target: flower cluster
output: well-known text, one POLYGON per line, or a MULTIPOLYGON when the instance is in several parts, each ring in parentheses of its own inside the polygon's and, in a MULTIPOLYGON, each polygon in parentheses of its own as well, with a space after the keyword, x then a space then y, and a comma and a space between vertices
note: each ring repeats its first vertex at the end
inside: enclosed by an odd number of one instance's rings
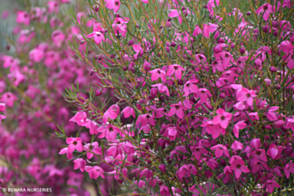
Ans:
MULTIPOLYGON (((88 19, 94 24, 93 31, 84 34, 83 39, 97 56, 89 65, 93 70, 93 76, 101 79, 102 83, 96 87, 100 97, 104 89, 112 89, 113 95, 120 100, 112 105, 102 96, 99 101, 105 103, 101 108, 90 105, 96 102, 89 98, 71 120, 80 126, 85 127, 92 136, 91 142, 87 143, 79 137, 66 137, 67 147, 60 151, 70 159, 74 157, 75 168, 88 173, 92 179, 104 178, 108 175, 114 175, 118 182, 125 182, 128 192, 133 194, 164 195, 262 195, 276 191, 282 194, 292 192, 294 165, 293 133, 294 129, 293 102, 294 39, 292 11, 293 5, 290 1, 261 1, 257 3, 213 0, 205 1, 162 0, 158 1, 108 0, 102 1, 85 1, 88 19), (103 170, 102 166, 109 166, 103 170)), ((70 93, 64 93, 65 98, 74 102, 70 93)), ((89 56, 81 56, 84 61, 89 61, 89 56)))

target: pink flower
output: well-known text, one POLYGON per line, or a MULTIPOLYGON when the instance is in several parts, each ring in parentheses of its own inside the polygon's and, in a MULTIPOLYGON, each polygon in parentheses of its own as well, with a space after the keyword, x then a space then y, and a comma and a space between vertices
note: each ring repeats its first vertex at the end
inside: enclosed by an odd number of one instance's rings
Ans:
POLYGON ((195 25, 195 27, 192 35, 195 36, 199 35, 197 34, 202 34, 202 29, 198 26, 200 25, 195 25))
POLYGON ((135 112, 133 108, 128 106, 129 107, 124 108, 121 113, 123 113, 125 118, 127 118, 131 116, 132 115, 135 119, 136 117, 135 112))
POLYGON ((168 69, 166 75, 169 76, 173 76, 171 75, 175 74, 175 77, 179 79, 183 78, 182 77, 182 71, 186 71, 185 70, 182 66, 175 64, 171 65, 168 67, 168 69))
POLYGON ((273 193, 274 189, 276 188, 280 188, 281 187, 276 181, 272 180, 267 180, 263 185, 262 187, 265 188, 266 186, 266 191, 270 192, 268 193, 273 193))
POLYGON ((263 19, 266 21, 269 19, 270 13, 273 13, 273 7, 269 4, 265 4, 263 5, 256 10, 256 12, 258 15, 263 14, 263 19))
POLYGON ((0 123, 1 125, 1 120, 5 119, 6 117, 4 115, 0 115, 0 123))
POLYGON ((98 138, 100 138, 107 137, 105 138, 109 141, 115 140, 118 133, 121 133, 121 130, 118 128, 114 126, 109 124, 110 125, 104 125, 98 128, 97 131, 99 133, 101 133, 98 138))
POLYGON ((195 147, 194 146, 190 147, 191 152, 192 150, 192 155, 198 160, 200 160, 202 155, 203 154, 207 154, 208 152, 203 146, 199 146, 195 147))
POLYGON ((270 121, 274 121, 277 120, 276 113, 275 111, 279 109, 279 107, 277 106, 272 106, 274 107, 270 107, 268 113, 267 112, 267 117, 270 121))
POLYGON ((80 158, 79 158, 77 159, 76 159, 72 162, 74 162, 74 170, 79 169, 80 169, 81 172, 84 172, 86 164, 86 161, 84 159, 80 158))
POLYGON ((76 150, 81 152, 83 151, 83 147, 81 138, 75 138, 71 137, 66 139, 66 143, 69 144, 68 149, 68 153, 73 153, 75 149, 76 150))
POLYGON ((50 1, 46 4, 48 4, 48 13, 50 13, 55 12, 57 15, 59 8, 59 4, 57 2, 53 1, 50 1))
POLYGON ((8 10, 4 10, 1 14, 2 19, 4 19, 8 17, 9 15, 9 11, 8 10))
POLYGON ((160 69, 155 69, 151 71, 148 72, 152 74, 151 77, 151 81, 156 81, 160 77, 163 83, 164 82, 166 81, 166 75, 165 71, 164 71, 160 69))
POLYGON ((168 129, 167 127, 162 135, 165 137, 169 138, 171 140, 169 141, 174 141, 176 138, 178 134, 177 128, 175 127, 168 127, 168 129))
POLYGON ((284 41, 280 44, 280 48, 285 54, 289 54, 294 48, 294 47, 290 41, 286 40, 284 41))
POLYGON ((182 23, 182 17, 181 12, 175 9, 172 9, 170 13, 167 15, 171 18, 177 17, 180 24, 182 23))
POLYGON ((241 102, 245 102, 250 106, 254 105, 253 104, 253 98, 257 96, 253 90, 249 90, 245 88, 243 88, 237 92, 237 100, 241 102))
POLYGON ((95 31, 94 32, 88 35, 87 34, 87 38, 94 38, 95 43, 98 45, 101 43, 103 42, 101 41, 105 41, 105 37, 104 36, 101 32, 95 31))
POLYGON ((120 0, 107 0, 106 5, 105 4, 106 8, 111 9, 116 13, 116 11, 117 13, 119 9, 121 4, 120 0))
POLYGON ((223 145, 219 144, 217 145, 216 145, 210 148, 213 150, 215 150, 215 154, 216 158, 218 158, 222 156, 223 154, 227 156, 228 157, 230 157, 227 147, 223 145))
POLYGON ((203 24, 203 36, 207 38, 208 38, 210 33, 212 33, 216 31, 218 27, 219 26, 211 23, 207 24, 203 24))
POLYGON ((24 23, 25 25, 29 25, 30 21, 30 16, 27 12, 23 11, 18 11, 17 14, 16 22, 19 23, 24 23))
POLYGON ((261 160, 265 162, 267 162, 267 157, 264 149, 259 149, 251 153, 252 157, 253 155, 253 164, 255 164, 261 160))
POLYGON ((4 103, 0 103, 0 112, 5 112, 6 106, 6 104, 4 103))
POLYGON ((4 93, 1 97, 2 97, 0 100, 0 101, 5 103, 8 107, 12 107, 14 103, 15 100, 17 100, 17 97, 13 94, 9 92, 6 92, 8 93, 4 93))
POLYGON ((136 125, 139 124, 141 124, 141 126, 147 126, 145 125, 149 124, 153 126, 155 126, 155 122, 154 117, 150 114, 142 114, 144 115, 140 115, 137 120, 136 125))
POLYGON ((231 146, 232 149, 235 150, 242 150, 243 148, 243 144, 237 141, 234 141, 231 146))
POLYGON ((240 130, 244 129, 247 125, 248 124, 244 123, 244 119, 243 121, 240 121, 234 125, 233 132, 235 134, 236 138, 239 138, 239 130, 240 130))
POLYGON ((83 126, 87 125, 88 121, 87 120, 87 113, 85 112, 77 112, 74 117, 73 117, 68 121, 75 122, 79 125, 82 126, 83 126))
POLYGON ((97 166, 92 166, 94 167, 90 166, 86 166, 85 168, 85 172, 86 170, 89 174, 89 177, 93 179, 97 179, 100 175, 103 179, 105 178, 104 173, 104 171, 101 167, 97 166))
POLYGON ((93 143, 89 143, 85 145, 84 144, 84 149, 87 153, 87 158, 90 159, 94 156, 94 153, 98 155, 103 153, 102 152, 100 148, 98 146, 98 142, 91 142, 93 143))
POLYGON ((231 166, 231 170, 233 170, 236 177, 237 178, 239 178, 241 176, 242 172, 244 173, 248 173, 251 171, 244 165, 244 161, 241 159, 235 159, 234 162, 231 163, 231 159, 234 157, 235 157, 237 156, 233 156, 230 160, 231 166))
POLYGON ((159 192, 160 190, 160 195, 166 196, 170 196, 171 195, 169 191, 169 188, 166 186, 161 186, 159 192))
POLYGON ((183 118, 184 116, 184 110, 186 110, 186 108, 180 104, 173 104, 172 103, 171 108, 167 116, 171 117, 172 116, 176 114, 179 118, 183 118))
POLYGON ((168 96, 170 96, 168 88, 164 85, 160 83, 158 84, 153 85, 150 87, 157 87, 160 93, 164 93, 168 96))
POLYGON ((57 30, 53 32, 51 36, 52 39, 54 44, 55 44, 55 46, 59 48, 64 43, 65 37, 64 33, 60 30, 57 30))
POLYGON ((153 172, 149 169, 145 168, 147 169, 142 170, 140 174, 140 178, 142 178, 144 175, 148 180, 148 178, 152 178, 153 176, 153 172))
POLYGON ((294 131, 294 118, 289 118, 286 122, 285 128, 290 129, 293 131, 294 131))
POLYGON ((43 50, 38 48, 33 49, 31 52, 30 50, 29 56, 31 61, 36 62, 41 62, 45 55, 43 50))
POLYGON ((232 116, 232 114, 224 111, 223 109, 218 109, 216 112, 218 115, 213 118, 212 122, 215 126, 216 125, 220 124, 221 127, 225 129, 227 128, 230 120, 231 120, 232 116))
POLYGON ((290 173, 294 174, 294 163, 287 163, 284 167, 284 172, 287 178, 291 177, 290 176, 290 173))
POLYGON ((103 118, 103 123, 106 124, 108 119, 109 118, 113 120, 117 118, 118 114, 120 113, 120 109, 118 105, 114 104, 116 105, 113 105, 104 113, 103 118))
POLYGON ((198 92, 201 102, 204 103, 207 101, 207 98, 212 96, 210 92, 205 88, 200 88, 198 92))

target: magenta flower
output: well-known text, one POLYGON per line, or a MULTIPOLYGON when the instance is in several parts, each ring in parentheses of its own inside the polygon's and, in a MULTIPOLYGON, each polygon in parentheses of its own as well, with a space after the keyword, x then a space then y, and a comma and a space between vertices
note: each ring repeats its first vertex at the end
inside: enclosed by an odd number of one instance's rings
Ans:
POLYGON ((269 4, 265 4, 263 5, 256 10, 256 12, 259 16, 261 14, 263 15, 263 19, 266 21, 269 19, 270 15, 270 13, 273 13, 273 7, 269 4))
POLYGON ((164 85, 160 83, 158 84, 153 85, 150 87, 157 87, 159 92, 162 93, 164 93, 168 96, 170 96, 169 91, 167 87, 167 86, 164 85))
POLYGON ((169 188, 166 186, 161 186, 159 191, 160 193, 160 195, 166 196, 170 196, 171 195, 169 191, 169 188))
POLYGON ((193 79, 195 80, 190 80, 185 83, 184 88, 184 96, 187 96, 191 93, 198 93, 198 88, 196 84, 198 81, 197 79, 193 79))
POLYGON ((294 131, 294 118, 291 118, 287 119, 286 123, 285 128, 290 129, 293 131, 294 131))
POLYGON ((242 150, 243 148, 243 144, 237 141, 234 141, 231 146, 232 149, 235 150, 242 150))
POLYGON ((210 23, 208 24, 203 24, 203 36, 207 38, 208 38, 210 33, 213 33, 217 30, 218 26, 218 25, 210 23))
POLYGON ((97 31, 93 31, 93 33, 91 33, 85 37, 89 38, 93 38, 96 44, 98 45, 104 41, 105 43, 105 38, 103 34, 102 33, 97 31))
POLYGON ((279 107, 277 106, 272 106, 274 107, 270 107, 268 113, 267 114, 267 118, 271 121, 276 121, 277 120, 276 113, 275 111, 279 109, 279 107))
POLYGON ((4 102, 8 107, 12 107, 14 103, 15 100, 16 102, 17 98, 14 94, 13 94, 9 92, 6 93, 5 93, 1 96, 2 98, 0 100, 0 102, 4 102))
POLYGON ((84 159, 80 158, 79 158, 77 159, 76 159, 72 162, 74 162, 74 170, 79 169, 80 169, 81 172, 84 172, 86 164, 86 161, 84 159))
POLYGON ((185 70, 182 66, 175 64, 171 65, 168 67, 168 69, 166 75, 169 76, 173 76, 171 75, 175 74, 175 77, 179 79, 183 78, 182 77, 182 71, 186 71, 185 70))
POLYGON ((64 42, 65 38, 66 38, 64 33, 60 30, 57 30, 53 32, 51 37, 53 42, 55 46, 59 48, 64 42))
POLYGON ((217 145, 216 145, 210 148, 213 150, 215 150, 215 154, 216 158, 218 158, 222 156, 223 154, 227 156, 228 157, 230 157, 227 147, 223 145, 219 144, 217 145))
POLYGON ((144 175, 148 180, 148 178, 152 178, 153 176, 153 172, 149 169, 145 168, 147 169, 142 170, 140 174, 140 178, 142 178, 144 175))
POLYGON ((186 108, 180 104, 173 104, 172 103, 171 108, 168 114, 166 115, 170 117, 176 114, 179 118, 183 118, 184 116, 184 110, 186 110, 186 108))
POLYGON ((151 71, 148 72, 151 73, 151 81, 156 81, 160 77, 163 83, 164 82, 166 81, 166 75, 165 71, 164 71, 160 69, 155 69, 151 71))
POLYGON ((245 88, 243 88, 237 92, 237 100, 241 102, 245 102, 250 106, 254 105, 253 104, 253 98, 257 96, 253 90, 249 90, 245 88))
POLYGON ((66 143, 69 144, 68 149, 68 153, 73 153, 75 149, 76 150, 81 152, 83 151, 83 147, 81 138, 75 138, 71 137, 66 139, 66 143))
POLYGON ((169 141, 174 141, 176 138, 178 134, 177 128, 175 127, 170 127, 166 128, 162 135, 165 137, 169 138, 171 140, 169 141))
POLYGON ((114 13, 117 13, 119 9, 121 4, 120 0, 107 0, 106 3, 106 8, 111 9, 112 9, 114 13))
POLYGON ((172 9, 170 13, 167 15, 171 18, 173 18, 177 17, 180 24, 182 23, 182 17, 181 12, 175 9, 172 9))
POLYGON ((56 12, 55 13, 57 14, 59 10, 59 4, 57 2, 53 1, 50 1, 46 4, 48 4, 48 13, 56 12))
POLYGON ((101 148, 98 147, 98 142, 91 142, 93 143, 89 143, 85 145, 84 144, 84 149, 87 153, 87 158, 90 159, 94 156, 94 153, 98 155, 101 154, 102 154, 101 148))
POLYGON ((0 103, 0 112, 4 112, 6 108, 6 104, 4 103, 0 103))
POLYGON ((131 116, 132 115, 135 119, 136 117, 135 112, 133 108, 128 106, 129 107, 124 108, 121 113, 123 113, 125 118, 127 118, 131 116))
POLYGON ((4 115, 0 115, 0 123, 1 125, 1 120, 5 119, 6 117, 4 115))
POLYGON ((241 157, 235 155, 230 158, 231 170, 233 170, 236 177, 237 178, 239 178, 241 176, 242 172, 244 173, 248 173, 251 171, 243 164, 245 164, 241 157))
POLYGON ((232 114, 224 111, 223 109, 218 109, 216 112, 218 115, 214 117, 212 121, 213 125, 218 125, 219 123, 221 127, 225 129, 227 128, 230 120, 231 120, 232 116, 232 114))
POLYGON ((75 122, 79 125, 82 126, 88 125, 87 124, 88 122, 87 117, 87 113, 85 112, 77 112, 74 117, 73 117, 68 121, 75 122))
POLYGON ((103 179, 105 178, 104 173, 104 171, 101 167, 97 166, 92 166, 94 167, 90 166, 86 166, 85 168, 85 172, 86 170, 89 174, 89 177, 93 179, 97 179, 100 175, 103 179))
POLYGON ((200 160, 202 155, 203 154, 207 154, 208 152, 203 146, 199 146, 195 147, 194 146, 190 147, 191 152, 192 150, 192 155, 198 160, 200 160))
POLYGON ((142 114, 144 115, 140 115, 137 120, 136 125, 139 124, 141 124, 141 126, 147 126, 145 125, 149 124, 153 126, 155 126, 155 121, 153 115, 149 114, 142 114))
POLYGON ((253 163, 255 164, 261 160, 265 162, 267 162, 267 157, 264 149, 259 149, 255 151, 251 153, 251 154, 253 158, 253 163))
POLYGON ((103 117, 103 123, 106 124, 108 119, 109 118, 113 120, 117 118, 118 114, 120 113, 120 109, 118 105, 114 104, 116 105, 113 105, 110 107, 109 108, 104 114, 103 117))
POLYGON ((273 193, 274 189, 276 188, 280 188, 281 187, 276 181, 272 180, 267 180, 263 185, 262 187, 265 188, 266 186, 266 191, 270 192, 268 193, 273 193))
POLYGON ((117 135, 117 134, 121 133, 121 130, 118 128, 110 124, 108 125, 104 125, 98 128, 97 131, 99 133, 101 133, 98 138, 100 138, 107 137, 105 138, 109 141, 115 140, 117 135))
POLYGON ((200 100, 202 103, 206 103, 207 99, 207 98, 212 96, 210 92, 205 88, 200 88, 198 92, 199 98, 200 96, 200 100))
POLYGON ((30 16, 27 12, 23 11, 18 11, 17 14, 16 22, 19 23, 24 23, 25 25, 29 25, 30 23, 30 16))
POLYGON ((29 56, 31 61, 36 62, 41 62, 43 59, 45 55, 43 50, 38 48, 33 49, 31 52, 30 50, 29 56))
POLYGON ((239 138, 239 130, 240 130, 244 129, 247 125, 248 124, 244 123, 244 119, 243 121, 240 121, 234 125, 233 132, 235 134, 236 138, 239 138))
POLYGON ((284 172, 287 178, 291 177, 290 176, 290 173, 294 174, 294 163, 287 163, 284 167, 284 172))
POLYGON ((286 40, 284 41, 280 44, 280 48, 285 54, 289 54, 292 50, 293 52, 294 47, 290 41, 286 40))

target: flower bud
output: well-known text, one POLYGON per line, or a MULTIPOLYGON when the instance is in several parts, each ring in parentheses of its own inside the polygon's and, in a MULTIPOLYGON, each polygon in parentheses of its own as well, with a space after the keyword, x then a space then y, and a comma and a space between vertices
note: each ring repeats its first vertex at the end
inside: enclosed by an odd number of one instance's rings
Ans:
POLYGON ((166 52, 169 53, 170 53, 170 48, 168 47, 166 47, 166 52))
POLYGON ((266 25, 262 27, 262 29, 266 34, 268 31, 268 26, 266 25))
POLYGON ((176 45, 176 43, 175 42, 171 42, 171 47, 175 47, 176 45))
POLYGON ((101 89, 97 89, 95 93, 95 96, 99 96, 103 94, 102 93, 101 89))
POLYGON ((10 45, 7 45, 6 48, 6 50, 10 50, 10 45))
POLYGON ((221 38, 220 37, 217 41, 217 43, 224 43, 225 41, 221 38))
POLYGON ((125 65, 123 68, 123 71, 127 71, 128 69, 125 65))
POLYGON ((277 90, 281 89, 281 86, 278 84, 276 84, 275 87, 277 90))
POLYGON ((251 16, 251 12, 249 11, 245 14, 249 16, 250 14, 251 16))
POLYGON ((277 21, 273 21, 272 24, 273 27, 277 27, 278 25, 277 21))
POLYGON ((206 9, 207 9, 207 5, 204 5, 203 8, 206 9))
POLYGON ((128 43, 128 46, 131 46, 135 43, 134 40, 130 40, 128 43))
POLYGON ((270 69, 271 72, 277 72, 277 69, 273 66, 271 66, 270 69))
POLYGON ((94 70, 92 70, 89 72, 89 76, 95 75, 94 74, 94 70))
POLYGON ((115 58, 115 56, 113 53, 111 56, 110 54, 110 58, 113 58, 111 59, 115 58))
POLYGON ((242 46, 239 50, 241 55, 245 53, 245 48, 243 47, 242 46))
POLYGON ((167 172, 166 171, 166 166, 163 164, 162 163, 159 167, 160 171, 163 173, 167 172))
POLYGON ((231 45, 231 48, 234 48, 235 46, 235 44, 233 42, 231 45))
POLYGON ((99 11, 99 5, 94 5, 93 8, 94 11, 97 12, 99 11))
POLYGON ((143 65, 143 69, 146 71, 149 71, 151 68, 151 64, 149 62, 145 61, 143 65))

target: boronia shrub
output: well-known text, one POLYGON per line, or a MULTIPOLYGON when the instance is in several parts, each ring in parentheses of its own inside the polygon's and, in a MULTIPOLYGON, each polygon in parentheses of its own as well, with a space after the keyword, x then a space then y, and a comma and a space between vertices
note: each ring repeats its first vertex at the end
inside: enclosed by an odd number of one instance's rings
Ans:
POLYGON ((60 154, 64 154, 76 164, 74 168, 89 174, 89 177, 99 181, 109 175, 113 175, 125 193, 131 195, 263 195, 293 195, 294 153, 293 149, 294 113, 293 95, 294 79, 293 71, 294 65, 293 1, 285 0, 278 1, 202 0, 137 0, 80 0, 84 8, 84 15, 92 26, 92 30, 86 29, 72 9, 68 14, 81 29, 80 44, 71 45, 77 57, 92 71, 91 78, 99 78, 102 82, 91 87, 96 88, 96 94, 90 91, 88 98, 84 99, 79 94, 79 87, 69 88, 64 92, 65 98, 78 106, 79 111, 69 120, 84 128, 81 133, 87 132, 93 135, 90 142, 84 141, 78 134, 65 135, 60 132, 56 134, 66 140, 65 147, 61 149, 60 154), (98 100, 93 97, 102 96, 107 89, 111 89, 112 94, 118 101, 111 105, 105 97, 98 100), (94 57, 77 49, 86 43, 86 51, 94 52, 94 57))

